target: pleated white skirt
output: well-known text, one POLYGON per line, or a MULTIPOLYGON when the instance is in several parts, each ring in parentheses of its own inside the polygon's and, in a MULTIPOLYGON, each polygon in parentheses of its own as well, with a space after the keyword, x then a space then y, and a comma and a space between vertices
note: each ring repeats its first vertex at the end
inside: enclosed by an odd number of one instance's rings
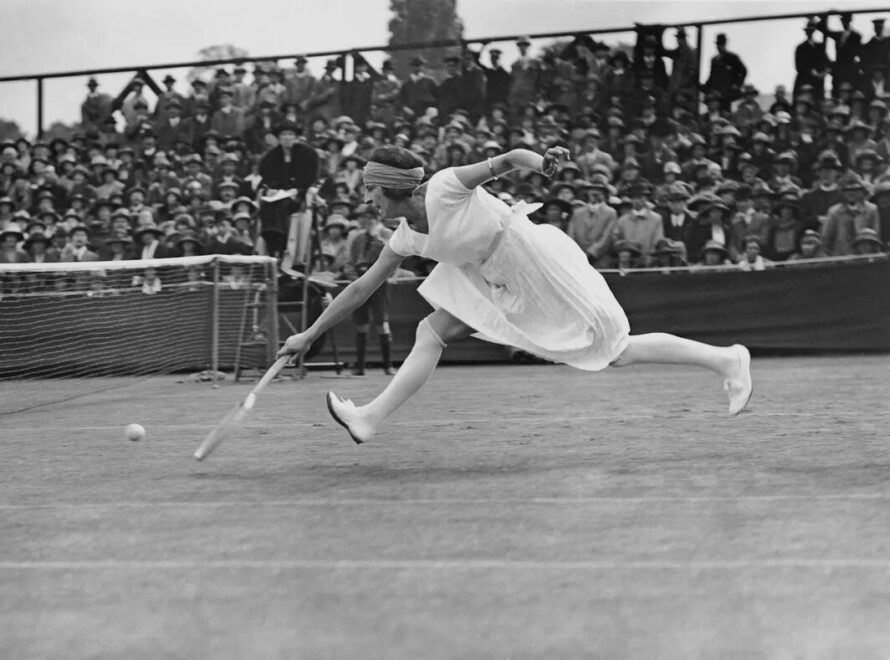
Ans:
POLYGON ((459 266, 443 263, 437 265, 419 289, 420 294, 435 308, 442 308, 477 331, 474 336, 492 342, 515 347, 549 360, 592 371, 601 370, 619 357, 626 347, 630 330, 627 317, 602 276, 590 265, 584 253, 570 237, 552 225, 535 225, 526 216, 517 213, 513 215, 496 239, 490 255, 483 263, 459 266))

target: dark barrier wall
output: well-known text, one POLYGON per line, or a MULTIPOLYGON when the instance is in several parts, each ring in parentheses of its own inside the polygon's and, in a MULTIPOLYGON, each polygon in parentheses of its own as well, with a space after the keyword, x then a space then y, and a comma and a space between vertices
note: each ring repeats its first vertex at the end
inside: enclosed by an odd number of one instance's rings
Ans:
MULTIPOLYGON (((875 263, 851 262, 827 265, 786 267, 759 272, 714 271, 655 273, 606 274, 606 279, 628 315, 633 333, 665 332, 720 345, 742 343, 760 351, 890 351, 890 261, 881 260, 875 263)), ((412 346, 416 323, 432 310, 416 291, 419 282, 407 281, 391 285, 392 299, 391 317, 394 339, 394 357, 402 359, 412 346)), ((442 358, 447 361, 484 361, 508 359, 510 354, 504 347, 470 339, 449 345, 442 358)), ((354 355, 352 323, 346 322, 335 328, 341 359, 349 360, 354 355)), ((369 344, 369 360, 378 359, 373 334, 369 344)), ((330 359, 329 344, 316 360, 330 359)))

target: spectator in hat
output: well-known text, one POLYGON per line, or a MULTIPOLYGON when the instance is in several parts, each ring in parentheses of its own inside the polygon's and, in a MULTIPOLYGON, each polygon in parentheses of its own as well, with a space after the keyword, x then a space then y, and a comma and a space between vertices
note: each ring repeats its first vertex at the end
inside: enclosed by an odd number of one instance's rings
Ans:
POLYGON ((136 243, 136 247, 131 254, 133 259, 164 259, 177 256, 175 251, 165 245, 162 241, 164 237, 164 232, 156 224, 150 223, 140 228, 133 236, 136 243))
POLYGON ((408 109, 414 116, 418 117, 426 113, 428 107, 438 107, 438 99, 439 95, 437 83, 423 70, 426 63, 425 59, 418 55, 410 60, 411 73, 403 83, 400 92, 400 101, 403 107, 408 109))
POLYGON ((131 260, 135 258, 132 254, 132 242, 127 234, 115 234, 104 240, 104 246, 99 253, 101 261, 120 261, 131 260))
POLYGON ((878 145, 871 138, 871 131, 867 124, 858 119, 853 119, 848 125, 845 130, 848 155, 848 165, 854 164, 859 153, 867 150, 874 151, 878 145))
POLYGON ((516 43, 521 55, 512 64, 510 75, 510 89, 508 95, 508 103, 510 107, 516 109, 521 108, 537 100, 541 74, 541 64, 539 60, 529 55, 528 51, 531 43, 528 37, 520 37, 516 43))
POLYGON ((798 250, 800 238, 804 230, 800 219, 801 211, 796 199, 789 195, 779 199, 775 209, 775 214, 768 225, 765 239, 763 243, 763 248, 768 257, 774 261, 785 261, 798 250))
POLYGON ((853 244, 853 250, 854 254, 859 255, 878 254, 884 252, 885 247, 876 230, 868 228, 863 228, 857 232, 853 244))
POLYGON ((840 17, 842 29, 838 31, 832 31, 827 28, 827 20, 820 25, 821 29, 826 39, 831 38, 835 43, 835 61, 832 69, 833 89, 833 95, 837 97, 839 86, 847 81, 857 88, 861 81, 861 69, 860 58, 862 43, 862 37, 859 32, 851 28, 852 16, 851 12, 841 12, 840 17))
POLYGON ((372 87, 371 108, 371 118, 376 122, 382 123, 384 130, 394 122, 396 116, 400 110, 400 99, 402 83, 395 75, 391 60, 385 60, 382 65, 380 74, 374 82, 372 87))
MULTIPOLYGON (((59 251, 51 246, 49 238, 45 232, 41 231, 34 231, 29 233, 27 238, 22 245, 22 249, 27 253, 29 262, 37 264, 46 263, 58 263, 60 259, 59 251)), ((31 280, 41 282, 44 280, 36 278, 31 280)))
POLYGON ((887 63, 879 62, 872 66, 869 78, 864 85, 865 98, 886 100, 890 93, 890 86, 887 82, 887 63))
POLYGON ((793 261, 822 258, 826 256, 822 247, 821 235, 817 230, 808 229, 803 232, 800 241, 800 247, 798 251, 790 257, 788 261, 793 261))
POLYGON ((185 101, 185 97, 175 90, 174 86, 176 82, 176 78, 168 73, 162 80, 165 88, 159 95, 154 111, 153 118, 156 124, 161 124, 167 117, 167 110, 171 102, 175 102, 179 104, 179 116, 182 117, 182 112, 185 101))
POLYGON ((594 171, 597 166, 605 166, 608 170, 608 176, 611 177, 613 172, 617 170, 618 166, 611 154, 600 148, 601 136, 600 132, 597 128, 593 127, 586 131, 582 139, 581 148, 575 159, 576 164, 581 168, 582 176, 586 179, 590 179, 594 175, 594 171))
POLYGON ((640 244, 641 262, 645 266, 651 263, 656 242, 664 237, 662 217, 647 207, 648 184, 640 182, 627 190, 631 205, 631 209, 617 219, 613 235, 613 241, 624 240, 640 244))
POLYGON ((261 185, 266 195, 278 190, 296 190, 295 196, 274 202, 264 202, 260 207, 261 234, 270 255, 277 256, 283 254, 291 220, 291 215, 301 209, 306 193, 311 185, 317 180, 320 172, 319 158, 315 149, 297 140, 301 132, 297 125, 291 122, 283 122, 277 129, 279 144, 264 155, 258 164, 258 172, 262 180, 261 185))
POLYGON ((11 222, 0 232, 0 263, 8 264, 11 263, 27 263, 30 259, 29 254, 18 246, 24 239, 24 234, 17 223, 11 222))
POLYGON ((701 265, 711 267, 732 265, 728 258, 728 253, 724 245, 718 241, 714 240, 708 240, 702 247, 698 257, 698 261, 701 265))
POLYGON ((342 84, 342 100, 344 112, 352 118, 354 122, 360 126, 364 126, 370 118, 374 80, 370 66, 361 54, 356 53, 352 55, 354 64, 352 79, 342 84))
POLYGON ((751 127, 759 122, 763 116, 763 112, 757 100, 760 91, 752 85, 747 84, 742 87, 741 94, 742 100, 737 106, 732 117, 732 122, 734 127, 745 128, 751 127))
POLYGON ((244 196, 249 197, 254 195, 249 183, 243 180, 237 173, 240 162, 240 158, 235 153, 227 153, 222 156, 219 169, 212 178, 213 186, 218 191, 223 184, 233 187, 235 197, 239 197, 244 196))
POLYGON ((681 242, 685 244, 690 227, 694 224, 694 219, 688 210, 686 205, 690 195, 685 185, 681 183, 677 183, 669 187, 667 195, 667 208, 662 211, 663 236, 667 239, 681 242))
POLYGON ((234 79, 230 86, 233 97, 232 102, 235 107, 243 110, 246 116, 251 112, 256 102, 256 90, 253 86, 246 83, 244 79, 247 72, 244 65, 239 64, 234 67, 233 72, 234 79))
POLYGON ((75 225, 68 233, 68 243, 59 255, 59 261, 64 262, 86 262, 99 261, 99 255, 90 249, 90 233, 88 227, 81 225, 75 225))
POLYGON ((205 102, 208 106, 208 115, 209 113, 209 99, 207 85, 201 78, 195 78, 191 83, 191 88, 188 96, 186 96, 183 102, 183 116, 190 117, 195 114, 196 106, 199 102, 205 102))
POLYGON ((311 115, 320 117, 328 122, 335 117, 342 115, 341 92, 341 83, 334 76, 339 64, 334 60, 327 60, 325 67, 325 72, 316 82, 313 87, 313 93, 309 100, 308 111, 311 115))
MULTIPOLYGON (((357 308, 351 315, 356 331, 356 363, 353 371, 353 375, 365 375, 367 341, 372 315, 379 340, 384 373, 392 376, 391 347, 391 331, 389 325, 389 298, 388 285, 384 282, 363 305, 357 308)), ((348 256, 343 272, 346 279, 352 281, 363 275, 376 260, 392 232, 381 224, 373 207, 364 204, 356 208, 354 216, 359 221, 359 230, 349 235, 348 256)))
POLYGON ((206 244, 206 254, 235 255, 249 255, 254 250, 242 242, 231 218, 226 213, 216 213, 213 223, 208 232, 209 239, 206 244))
POLYGON ((276 110, 272 102, 265 100, 259 103, 254 112, 246 117, 246 127, 244 135, 244 139, 251 153, 261 153, 272 147, 276 146, 277 142, 275 135, 275 129, 284 119, 276 110))
POLYGON ((610 267, 614 229, 618 218, 616 211, 606 203, 609 192, 609 185, 604 176, 598 175, 586 190, 587 199, 573 206, 567 233, 585 252, 590 263, 596 268, 601 269, 610 267))
POLYGON ((511 75, 501 64, 502 49, 496 47, 488 49, 490 65, 482 68, 486 80, 485 87, 486 112, 490 112, 495 104, 508 104, 508 99, 511 82, 511 75))
POLYGON ((87 83, 88 93, 81 105, 81 123, 84 130, 93 129, 98 131, 105 121, 112 113, 112 98, 107 94, 98 91, 99 84, 94 77, 90 77, 87 83))
POLYGON ((691 99, 698 94, 698 57, 697 50, 688 44, 686 28, 681 26, 676 29, 677 48, 670 50, 665 50, 663 54, 673 60, 668 87, 669 98, 674 103, 684 108, 682 100, 684 97, 689 98, 688 105, 692 105, 691 99))
POLYGON ((604 111, 612 107, 624 107, 634 91, 636 83, 630 67, 630 58, 624 51, 618 50, 609 59, 609 66, 603 78, 602 85, 602 92, 598 103, 600 110, 604 111))
POLYGON ((569 202, 563 199, 552 197, 543 201, 543 205, 540 210, 540 221, 535 224, 548 224, 553 226, 564 232, 566 231, 568 218, 572 213, 573 205, 569 202))
POLYGON ((819 26, 818 19, 810 18, 804 28, 805 40, 795 48, 795 68, 797 73, 793 88, 793 95, 797 97, 802 87, 808 84, 812 87, 817 98, 821 99, 824 95, 824 81, 830 70, 831 63, 825 51, 825 42, 816 42, 814 36, 819 26))
POLYGON ((684 267, 688 265, 685 245, 682 241, 665 238, 657 242, 654 252, 654 266, 663 268, 684 267))
POLYGON ((194 103, 192 115, 183 120, 183 133, 190 137, 192 148, 198 148, 202 145, 205 137, 212 130, 210 112, 210 105, 208 100, 201 98, 194 103))
POLYGON ((791 173, 797 162, 794 152, 786 151, 775 156, 772 167, 773 175, 767 183, 776 192, 790 187, 797 188, 802 188, 802 181, 791 173))
POLYGON ((322 231, 321 248, 323 252, 332 255, 333 259, 329 269, 338 279, 342 277, 349 258, 349 254, 347 246, 347 235, 349 224, 346 216, 336 213, 330 213, 326 219, 322 231))
POLYGON ((687 252, 691 262, 701 258, 702 250, 707 241, 714 241, 725 247, 727 243, 728 223, 732 213, 731 208, 718 198, 712 195, 699 212, 694 223, 689 227, 686 237, 687 252))
MULTIPOLYGON (((633 241, 622 239, 614 241, 613 250, 617 262, 616 265, 619 270, 624 271, 629 270, 634 268, 645 267, 650 264, 643 257, 641 244, 637 241, 633 241)), ((653 260, 654 258, 654 247, 653 249, 653 260)))
POLYGON ((463 100, 462 96, 463 92, 461 83, 460 58, 454 55, 450 55, 445 57, 443 61, 445 65, 445 75, 440 83, 438 91, 438 113, 441 118, 446 119, 452 116, 455 110, 462 107, 463 100))
POLYGON ((773 265, 772 261, 763 258, 761 254, 761 238, 757 235, 751 235, 745 238, 744 245, 745 249, 742 257, 738 262, 739 269, 746 272, 757 271, 762 271, 773 265))
POLYGON ((467 110, 471 123, 477 124, 486 111, 487 107, 487 81, 485 73, 479 65, 478 60, 479 55, 466 47, 462 52, 461 57, 460 95, 461 107, 467 110))
POLYGON ((866 186, 869 191, 873 189, 878 180, 883 177, 885 168, 881 157, 872 149, 859 150, 856 155, 854 162, 853 172, 857 174, 866 186))
POLYGON ((845 197, 845 202, 834 205, 829 209, 822 234, 823 246, 828 256, 843 256, 853 254, 853 244, 858 231, 864 229, 870 229, 880 232, 880 219, 876 205, 866 201, 867 192, 865 186, 856 175, 848 175, 841 183, 841 188, 845 197))
POLYGON ((172 150, 177 142, 185 142, 191 144, 193 140, 193 136, 189 129, 189 125, 182 117, 182 102, 176 97, 171 97, 165 101, 164 107, 155 129, 158 148, 165 151, 172 150))
POLYGON ((245 129, 245 119, 243 110, 234 106, 233 101, 234 97, 231 88, 225 87, 218 90, 219 109, 214 112, 211 121, 211 129, 223 136, 235 136, 240 138, 243 134, 245 129))
POLYGON ((719 33, 715 41, 718 52, 711 60, 710 76, 705 84, 705 90, 711 92, 719 92, 721 96, 721 108, 725 111, 730 111, 732 102, 741 96, 741 91, 748 73, 747 68, 737 54, 727 50, 727 38, 725 34, 719 33))
MULTIPOLYGON (((737 196, 736 207, 730 223, 727 245, 730 258, 734 263, 738 263, 742 258, 745 251, 745 242, 749 236, 757 236, 762 243, 766 240, 771 214, 756 206, 752 197, 753 191, 742 189, 737 196)), ((767 195, 767 199, 771 199, 771 192, 765 186, 757 192, 761 194, 764 189, 767 195)))
POLYGON ((310 107, 310 100, 315 92, 316 78, 307 68, 307 58, 300 54, 294 61, 294 68, 285 78, 285 87, 284 102, 296 104, 301 118, 306 115, 310 107))
POLYGON ((882 65, 886 66, 890 60, 890 39, 883 34, 885 22, 885 18, 877 18, 872 20, 874 33, 872 37, 868 42, 864 43, 860 51, 860 61, 865 76, 870 77, 874 69, 878 66, 882 65))

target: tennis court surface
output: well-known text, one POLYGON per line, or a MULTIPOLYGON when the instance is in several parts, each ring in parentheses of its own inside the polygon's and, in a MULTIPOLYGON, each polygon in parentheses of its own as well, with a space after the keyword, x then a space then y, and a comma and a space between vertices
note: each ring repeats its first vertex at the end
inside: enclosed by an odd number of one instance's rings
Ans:
POLYGON ((3 658, 720 658, 890 658, 890 357, 763 358, 754 361, 755 392, 750 411, 730 421, 718 378, 692 369, 665 367, 615 369, 592 375, 557 366, 444 367, 372 443, 357 448, 327 414, 323 394, 329 389, 363 402, 386 383, 383 374, 346 380, 313 372, 305 382, 276 382, 264 392, 246 426, 201 464, 190 457, 204 435, 251 385, 176 383, 176 376, 146 380, 0 383, 0 400, 55 401, 103 387, 105 391, 0 417, 0 652, 3 658), (130 421, 145 425, 148 439, 132 444, 122 434, 130 421))

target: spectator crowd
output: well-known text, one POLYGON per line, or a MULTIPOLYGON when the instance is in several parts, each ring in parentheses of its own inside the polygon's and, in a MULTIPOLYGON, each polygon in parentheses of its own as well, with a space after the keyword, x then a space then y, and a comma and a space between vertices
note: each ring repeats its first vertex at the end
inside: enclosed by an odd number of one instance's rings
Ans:
MULTIPOLYGON (((865 37, 852 28, 851 14, 831 14, 808 20, 793 58, 797 74, 792 86, 778 86, 762 106, 741 55, 732 51, 726 35, 719 33, 709 71, 698 72, 698 57, 683 28, 675 28, 677 48, 664 48, 662 31, 641 29, 631 53, 582 36, 532 56, 530 39, 518 39, 519 57, 507 67, 498 48, 488 44, 444 58, 444 75, 432 75, 422 54, 410 60, 411 73, 399 77, 387 60, 377 72, 359 53, 350 55, 352 74, 346 77, 346 57, 325 62, 323 75, 315 76, 302 56, 285 67, 269 61, 218 69, 210 82, 196 77, 185 94, 169 74, 156 98, 137 77, 116 100, 90 77, 79 129, 70 139, 31 142, 23 137, 0 144, 0 263, 119 260, 207 254, 281 254, 286 240, 272 239, 263 199, 286 186, 274 184, 274 169, 292 161, 271 159, 276 150, 293 140, 308 154, 309 170, 294 175, 297 200, 287 213, 297 211, 310 185, 318 188, 320 218, 316 228, 326 271, 346 280, 363 272, 388 235, 372 207, 363 204, 361 165, 377 147, 395 143, 419 154, 428 174, 520 147, 540 152, 561 143, 573 154, 551 181, 532 171, 490 181, 486 188, 507 203, 541 204, 532 219, 564 229, 586 252, 593 267, 602 269, 702 265, 760 271, 774 262, 884 252, 890 235, 890 90, 887 83, 890 49, 882 18, 873 21, 873 34, 865 37)), ((420 276, 430 264, 418 260, 405 264, 420 276)))

